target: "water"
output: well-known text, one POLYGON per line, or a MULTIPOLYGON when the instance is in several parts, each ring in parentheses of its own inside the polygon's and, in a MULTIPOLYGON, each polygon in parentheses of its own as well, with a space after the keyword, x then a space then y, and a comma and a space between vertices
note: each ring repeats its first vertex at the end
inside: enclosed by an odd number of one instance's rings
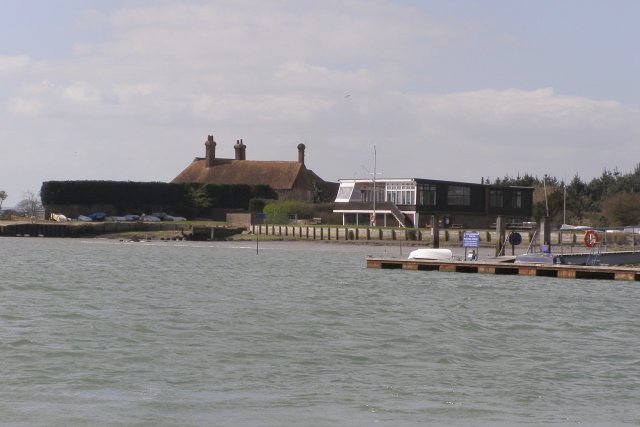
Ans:
POLYGON ((186 243, 168 242, 125 244, 118 241, 22 238, 0 238, 0 425, 22 425, 347 426, 640 425, 640 289, 636 283, 371 269, 365 269, 365 256, 399 256, 399 248, 313 243, 262 243, 259 255, 253 243, 186 243))

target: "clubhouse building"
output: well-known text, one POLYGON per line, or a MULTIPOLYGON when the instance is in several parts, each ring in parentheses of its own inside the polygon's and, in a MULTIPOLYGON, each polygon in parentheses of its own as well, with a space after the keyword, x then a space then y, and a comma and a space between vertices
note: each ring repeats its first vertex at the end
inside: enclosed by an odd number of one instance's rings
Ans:
POLYGON ((422 228, 429 225, 433 215, 437 218, 441 226, 447 228, 489 228, 495 223, 498 216, 502 216, 509 225, 531 221, 533 205, 533 187, 504 186, 413 178, 397 179, 349 179, 341 180, 335 202, 334 212, 342 214, 343 225, 375 225, 380 226, 422 228))

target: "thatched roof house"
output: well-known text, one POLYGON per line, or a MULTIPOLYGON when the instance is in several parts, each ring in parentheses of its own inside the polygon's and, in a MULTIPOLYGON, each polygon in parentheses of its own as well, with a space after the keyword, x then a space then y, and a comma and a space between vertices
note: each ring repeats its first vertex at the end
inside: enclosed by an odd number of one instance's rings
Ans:
POLYGON ((332 201, 337 193, 338 184, 325 181, 305 166, 305 144, 298 144, 298 161, 268 161, 246 160, 246 145, 239 139, 234 146, 235 152, 235 159, 216 158, 216 143, 210 134, 205 143, 205 158, 197 157, 171 182, 180 183, 234 184, 261 185, 267 185, 271 187, 277 192, 280 199, 295 199, 309 202, 332 201))

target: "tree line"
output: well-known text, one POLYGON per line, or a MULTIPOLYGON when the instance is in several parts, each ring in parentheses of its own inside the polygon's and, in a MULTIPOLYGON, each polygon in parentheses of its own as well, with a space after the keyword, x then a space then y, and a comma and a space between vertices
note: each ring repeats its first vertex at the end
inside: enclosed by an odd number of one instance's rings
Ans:
POLYGON ((565 222, 576 225, 607 226, 623 226, 640 224, 640 162, 631 173, 622 173, 616 168, 612 170, 604 169, 601 175, 592 179, 588 182, 582 179, 576 173, 570 181, 566 182, 553 176, 546 175, 541 178, 530 174, 519 175, 515 177, 506 176, 502 178, 497 178, 493 181, 488 178, 482 178, 481 182, 486 184, 535 187, 533 218, 537 220, 546 215, 548 205, 548 213, 554 223, 559 224, 565 222), (544 192, 546 188, 547 197, 545 202, 544 192))

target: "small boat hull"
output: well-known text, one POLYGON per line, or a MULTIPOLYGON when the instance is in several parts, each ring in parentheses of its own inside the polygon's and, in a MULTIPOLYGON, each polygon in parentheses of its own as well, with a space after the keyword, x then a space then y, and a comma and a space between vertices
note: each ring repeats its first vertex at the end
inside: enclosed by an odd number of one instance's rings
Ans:
POLYGON ((451 249, 443 249, 425 248, 423 249, 416 249, 410 253, 408 259, 414 259, 437 260, 444 261, 453 259, 453 255, 451 249))

